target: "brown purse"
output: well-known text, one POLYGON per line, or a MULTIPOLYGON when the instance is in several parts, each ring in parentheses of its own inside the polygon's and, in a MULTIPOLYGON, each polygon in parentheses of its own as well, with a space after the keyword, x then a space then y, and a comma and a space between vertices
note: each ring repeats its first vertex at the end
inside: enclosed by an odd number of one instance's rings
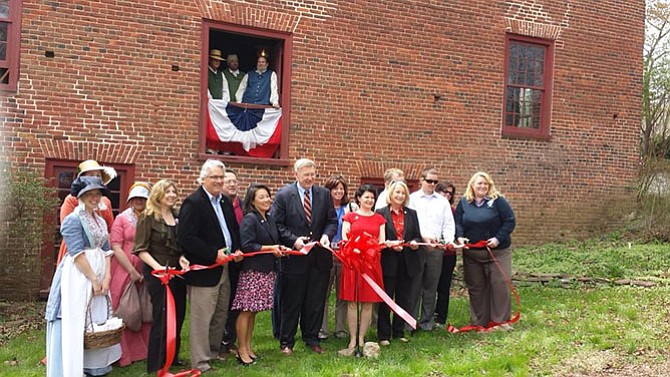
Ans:
POLYGON ((153 316, 151 298, 149 294, 145 283, 138 286, 138 290, 139 300, 141 312, 141 321, 144 323, 149 323, 153 322, 153 316))
POLYGON ((140 298, 138 291, 133 281, 129 281, 120 298, 118 306, 115 315, 122 319, 127 328, 133 331, 140 331, 142 324, 142 313, 140 303, 140 298))

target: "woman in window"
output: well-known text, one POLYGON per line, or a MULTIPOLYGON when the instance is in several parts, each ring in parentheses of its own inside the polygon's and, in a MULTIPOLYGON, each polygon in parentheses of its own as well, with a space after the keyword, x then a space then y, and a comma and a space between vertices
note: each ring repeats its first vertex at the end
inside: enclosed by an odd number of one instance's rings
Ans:
POLYGON ((251 346, 256 313, 272 309, 275 279, 276 258, 282 256, 285 248, 280 245, 279 231, 274 220, 269 214, 272 203, 272 198, 268 187, 261 184, 253 184, 248 189, 245 197, 244 204, 246 213, 240 225, 240 230, 242 249, 244 253, 259 251, 271 251, 271 254, 263 254, 243 260, 238 283, 238 287, 231 309, 240 311, 236 325, 239 345, 238 350, 238 362, 245 366, 253 364, 257 357, 251 346))
POLYGON ((456 236, 459 244, 469 243, 473 244, 482 241, 486 241, 486 247, 463 250, 464 277, 470 299, 470 315, 472 325, 485 327, 499 323, 504 330, 512 329, 510 325, 505 323, 510 320, 511 305, 510 294, 505 278, 486 248, 490 248, 499 265, 507 276, 511 276, 511 234, 515 227, 515 215, 508 202, 496 188, 490 176, 484 172, 477 172, 470 179, 464 196, 458 203, 455 216, 456 236))
MULTIPOLYGON (((175 206, 177 199, 177 191, 176 186, 172 181, 164 179, 159 181, 153 186, 143 214, 139 217, 136 230, 133 252, 144 262, 143 270, 144 280, 151 298, 153 317, 149 338, 147 361, 147 370, 149 374, 162 369, 166 359, 166 325, 165 310, 166 290, 159 279, 150 274, 154 270, 163 270, 167 268, 184 269, 188 267, 189 263, 182 255, 181 250, 177 242, 177 227, 178 221, 175 206)), ((186 282, 180 278, 172 278, 168 284, 174 298, 176 319, 176 344, 174 357, 172 365, 179 366, 186 365, 178 359, 180 348, 180 335, 185 316, 186 302, 186 282)))
POLYGON ((104 220, 96 212, 102 198, 102 192, 107 190, 99 177, 83 176, 76 179, 72 184, 71 193, 81 203, 64 220, 61 226, 61 232, 68 251, 59 264, 53 279, 46 310, 47 330, 47 377, 80 376, 84 373, 91 376, 99 376, 107 374, 112 370, 111 364, 121 357, 121 349, 119 344, 101 349, 84 349, 84 336, 85 328, 106 322, 108 315, 108 298, 110 282, 110 261, 112 253, 109 247, 107 227, 104 220), (87 320, 86 310, 90 310, 90 324, 87 320))

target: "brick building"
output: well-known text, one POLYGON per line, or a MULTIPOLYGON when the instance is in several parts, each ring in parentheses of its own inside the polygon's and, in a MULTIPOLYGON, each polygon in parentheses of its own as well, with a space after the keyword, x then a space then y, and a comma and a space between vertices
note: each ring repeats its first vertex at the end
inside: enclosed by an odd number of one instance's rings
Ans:
MULTIPOLYGON (((321 177, 342 172, 354 187, 362 181, 380 183, 384 169, 399 166, 414 183, 424 167, 434 166, 461 191, 472 173, 480 169, 490 172, 515 209, 519 223, 514 238, 517 244, 588 236, 609 221, 604 215, 634 184, 638 154, 645 1, 641 0, 565 1, 533 0, 375 1, 295 0, 154 0, 150 1, 72 0, 0 0, 0 69, 3 113, 2 154, 9 167, 36 170, 66 188, 78 161, 91 158, 116 167, 122 175, 113 188, 115 205, 123 207, 128 186, 136 179, 153 180, 168 177, 177 180, 182 197, 195 188, 195 179, 203 159, 214 156, 237 170, 242 186, 258 180, 277 188, 292 179, 291 164, 301 156, 317 160, 321 177), (206 137, 207 57, 210 47, 239 54, 243 71, 253 68, 257 49, 269 50, 272 68, 278 73, 283 120, 280 147, 271 159, 228 154, 207 155, 206 137)), ((46 240, 39 274, 3 267, 0 287, 25 286, 30 293, 50 282, 54 240, 46 240)), ((4 247, 4 260, 23 252, 4 247)), ((13 288, 0 288, 0 297, 12 297, 13 288)))

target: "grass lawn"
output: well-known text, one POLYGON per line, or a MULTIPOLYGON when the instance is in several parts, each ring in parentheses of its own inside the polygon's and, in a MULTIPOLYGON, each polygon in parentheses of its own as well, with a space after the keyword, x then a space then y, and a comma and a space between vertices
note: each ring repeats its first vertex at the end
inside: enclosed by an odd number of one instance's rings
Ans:
MULTIPOLYGON (((609 241, 522 248, 515 250, 513 270, 528 273, 556 273, 612 279, 625 278, 653 281, 658 284, 652 288, 602 284, 596 285, 572 284, 567 288, 551 283, 545 285, 520 284, 519 291, 523 306, 521 319, 512 332, 449 334, 444 331, 414 334, 409 344, 394 343, 383 349, 379 359, 359 359, 338 357, 335 351, 345 347, 347 341, 331 338, 323 343, 328 353, 316 356, 298 341, 292 357, 280 355, 277 342, 271 336, 269 312, 258 315, 254 341, 256 351, 262 358, 252 367, 242 367, 233 359, 213 364, 221 370, 211 376, 418 376, 553 376, 614 370, 623 365, 644 365, 667 362, 669 290, 667 282, 670 271, 670 245, 630 245, 609 241)), ((46 370, 38 363, 44 354, 44 330, 39 328, 14 337, 0 347, 0 376, 43 376, 46 370)), ((457 326, 466 325, 469 317, 467 296, 457 295, 450 306, 449 321, 457 326)), ((144 376, 145 363, 138 363, 125 368, 116 368, 109 376, 144 376)), ((188 359, 188 335, 183 333, 184 347, 181 358, 188 359)), ((376 341, 375 332, 371 331, 368 339, 376 341)))

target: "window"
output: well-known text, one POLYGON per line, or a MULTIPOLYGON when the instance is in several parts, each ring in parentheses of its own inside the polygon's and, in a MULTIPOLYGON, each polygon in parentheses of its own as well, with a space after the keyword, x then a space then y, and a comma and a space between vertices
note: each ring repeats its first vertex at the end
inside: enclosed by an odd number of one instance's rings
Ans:
MULTIPOLYGON (((201 106, 199 154, 201 159, 214 157, 233 162, 244 162, 288 165, 288 136, 290 109, 290 89, 292 36, 286 33, 252 28, 205 20, 203 24, 203 34, 201 74, 201 106), (265 120, 264 115, 276 111, 269 106, 254 105, 248 104, 242 114, 233 114, 234 109, 239 111, 240 107, 232 104, 222 108, 208 97, 209 51, 213 49, 220 50, 223 58, 230 54, 236 54, 239 59, 239 70, 245 72, 252 72, 256 70, 256 62, 261 51, 270 56, 268 69, 276 72, 281 117, 272 125, 269 134, 267 130, 251 135, 250 130, 260 130, 260 123, 240 124, 237 117, 248 116, 265 120), (244 141, 239 141, 241 133, 246 135, 241 137, 244 141), (215 110, 222 118, 213 114, 215 110), (260 133, 266 136, 256 138, 260 133), (247 137, 253 137, 250 144, 247 137)), ((227 62, 221 62, 220 70, 227 70, 227 62)))
POLYGON ((508 35, 506 43, 505 70, 505 85, 502 132, 504 136, 536 138, 549 140, 550 136, 550 128, 553 69, 553 41, 514 35, 508 35))
POLYGON ((20 37, 20 28, 21 0, 0 0, 0 90, 14 91, 17 89, 19 60, 20 48, 19 49, 20 37))
MULTIPOLYGON (((62 237, 60 233, 60 204, 54 216, 53 227, 50 231, 45 232, 45 240, 41 255, 42 265, 42 270, 41 290, 47 294, 51 280, 53 275, 62 237)), ((47 160, 45 172, 46 177, 56 189, 56 193, 61 204, 70 192, 71 185, 76 176, 77 167, 80 161, 47 160)), ((116 171, 118 176, 108 184, 109 194, 106 196, 111 200, 114 216, 116 216, 126 208, 125 204, 128 194, 128 189, 133 182, 134 174, 134 167, 130 165, 125 165, 107 164, 100 162, 101 165, 113 167, 116 171)))

